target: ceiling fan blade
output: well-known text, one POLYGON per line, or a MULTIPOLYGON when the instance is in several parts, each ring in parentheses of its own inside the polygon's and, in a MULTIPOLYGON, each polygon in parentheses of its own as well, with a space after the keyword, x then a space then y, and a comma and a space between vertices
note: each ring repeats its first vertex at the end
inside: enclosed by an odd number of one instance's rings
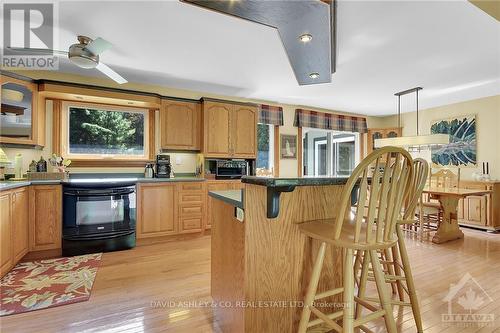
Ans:
POLYGON ((84 48, 89 51, 95 55, 99 55, 112 47, 111 43, 99 37, 89 43, 89 44, 84 48))
POLYGON ((123 84, 129 82, 109 67, 103 63, 101 61, 96 67, 97 71, 98 70, 112 79, 119 84, 123 84))
POLYGON ((51 55, 62 56, 67 56, 68 52, 64 51, 54 50, 49 49, 29 48, 18 48, 6 47, 6 49, 16 52, 28 54, 33 54, 46 55, 53 56, 51 55))

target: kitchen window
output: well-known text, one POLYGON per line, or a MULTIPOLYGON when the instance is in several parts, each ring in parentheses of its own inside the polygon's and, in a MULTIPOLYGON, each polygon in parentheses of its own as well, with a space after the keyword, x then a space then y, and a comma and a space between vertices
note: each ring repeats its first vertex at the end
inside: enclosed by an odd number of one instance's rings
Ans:
POLYGON ((270 177, 274 175, 274 146, 275 142, 274 137, 275 126, 266 124, 257 124, 257 148, 258 148, 256 164, 256 174, 259 176, 268 176, 270 177))
POLYGON ((349 177, 357 164, 359 163, 360 155, 359 141, 361 136, 357 133, 304 128, 303 133, 303 176, 320 176, 349 177))
POLYGON ((63 103, 61 119, 62 127, 62 152, 64 157, 79 160, 145 160, 149 159, 149 110, 125 107, 72 102, 63 103))

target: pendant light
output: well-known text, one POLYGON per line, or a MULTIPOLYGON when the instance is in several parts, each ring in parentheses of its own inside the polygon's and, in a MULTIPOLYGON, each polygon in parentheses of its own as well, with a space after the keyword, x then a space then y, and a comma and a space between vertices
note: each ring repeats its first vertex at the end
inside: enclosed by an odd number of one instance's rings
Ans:
POLYGON ((439 134, 419 135, 419 102, 418 104, 419 91, 423 89, 422 87, 415 87, 407 90, 395 93, 398 99, 398 128, 401 128, 401 96, 413 93, 416 93, 416 136, 403 136, 399 137, 378 139, 374 140, 374 147, 379 148, 387 146, 392 146, 405 148, 410 151, 421 150, 427 150, 433 147, 439 147, 450 143, 450 136, 447 134, 439 134))

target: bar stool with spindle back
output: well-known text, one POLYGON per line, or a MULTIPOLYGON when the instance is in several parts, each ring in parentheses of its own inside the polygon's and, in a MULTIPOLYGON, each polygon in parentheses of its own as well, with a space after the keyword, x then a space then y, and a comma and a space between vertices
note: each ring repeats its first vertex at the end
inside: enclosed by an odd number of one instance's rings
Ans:
MULTIPOLYGON (((396 228, 396 232, 398 239, 397 243, 391 248, 391 255, 388 259, 385 255, 385 263, 393 268, 394 274, 389 273, 384 275, 385 281, 393 285, 396 283, 400 301, 392 300, 393 305, 411 306, 418 333, 423 332, 422 322, 415 285, 414 283, 403 233, 401 226, 407 224, 413 224, 415 219, 415 211, 427 181, 427 176, 429 168, 428 163, 423 159, 419 158, 414 160, 413 165, 413 176, 409 188, 407 202, 403 218, 397 222, 396 228), (409 296, 410 302, 404 302, 405 293, 409 296)), ((371 281, 369 274, 369 260, 364 260, 364 253, 357 253, 362 261, 360 269, 361 274, 358 280, 358 297, 369 301, 373 301, 377 302, 379 300, 365 297, 366 287, 367 281, 371 281)), ((361 315, 361 307, 357 305, 356 314, 356 318, 361 315)), ((354 266, 356 277, 357 275, 358 267, 354 266)))
POLYGON ((298 333, 306 332, 307 328, 324 322, 337 332, 354 332, 355 326, 366 330, 365 323, 384 316, 387 332, 396 333, 396 326, 388 286, 385 281, 377 251, 392 248, 397 242, 396 223, 400 215, 403 202, 406 197, 413 171, 411 156, 405 150, 394 147, 385 147, 376 150, 368 156, 356 167, 344 188, 341 196, 337 218, 306 222, 299 226, 300 231, 310 238, 322 241, 314 265, 305 298, 298 333), (354 277, 353 260, 354 250, 365 251, 365 259, 371 262, 382 309, 374 309, 369 302, 354 296, 354 277), (327 244, 344 250, 343 287, 316 294, 327 244), (343 293, 344 309, 330 314, 325 314, 315 307, 314 301, 327 296, 332 296, 343 293), (355 302, 367 307, 373 312, 364 317, 355 318, 355 302), (359 196, 357 204, 351 209, 351 191, 359 184, 359 196), (365 203, 368 191, 370 192, 366 217, 364 218, 365 203), (318 320, 310 321, 311 312, 317 316, 318 320), (342 317, 342 326, 333 320, 342 317), (374 170, 371 181, 368 176, 370 170, 374 170))

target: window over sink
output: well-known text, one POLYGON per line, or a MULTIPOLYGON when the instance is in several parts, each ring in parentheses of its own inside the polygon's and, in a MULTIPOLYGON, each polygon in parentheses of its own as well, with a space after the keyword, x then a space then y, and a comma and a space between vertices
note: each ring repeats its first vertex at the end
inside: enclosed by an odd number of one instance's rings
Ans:
POLYGON ((72 102, 64 102, 62 106, 62 154, 66 158, 85 160, 107 159, 118 160, 147 160, 149 156, 149 110, 119 106, 72 102))
POLYGON ((263 176, 272 177, 274 174, 274 135, 275 125, 261 124, 259 123, 257 126, 257 146, 256 175, 259 176, 263 176))

